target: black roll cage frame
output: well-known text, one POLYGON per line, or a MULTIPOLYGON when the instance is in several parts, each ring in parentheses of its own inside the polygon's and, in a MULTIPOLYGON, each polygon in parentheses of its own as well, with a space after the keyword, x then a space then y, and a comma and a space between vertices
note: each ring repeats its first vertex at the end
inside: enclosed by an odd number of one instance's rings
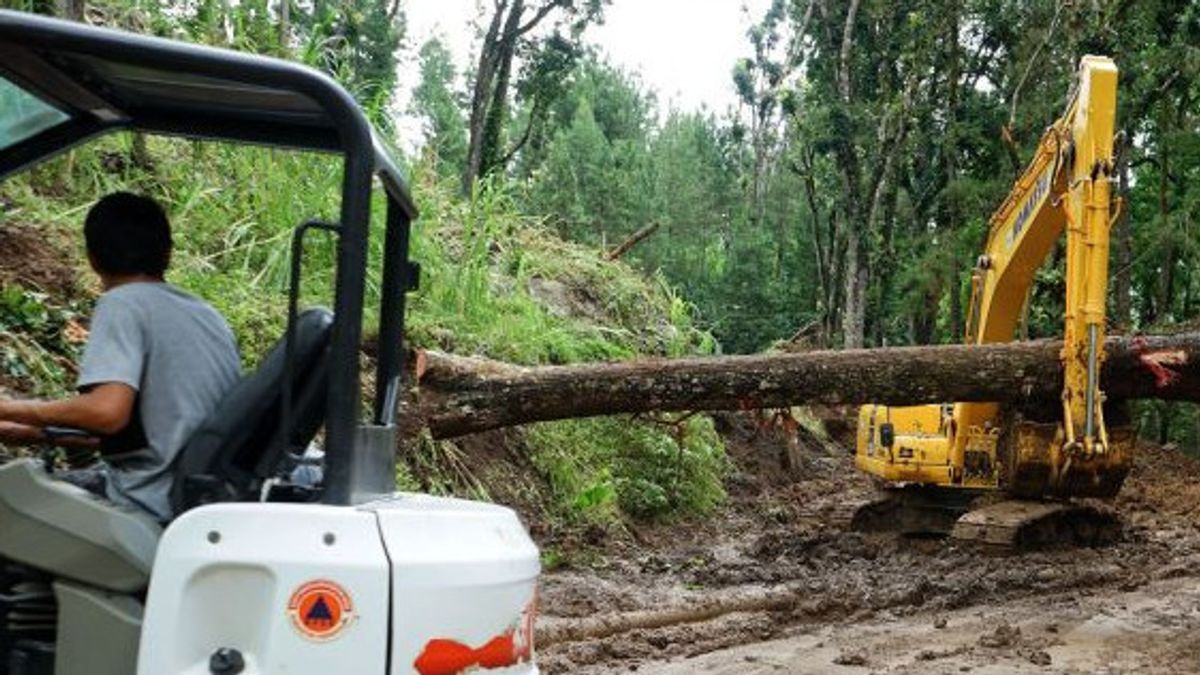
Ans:
POLYGON ((394 490, 396 434, 395 418, 403 371, 405 293, 416 285, 417 267, 408 260, 411 224, 418 214, 403 177, 352 96, 329 76, 293 62, 91 26, 0 9, 0 75, 68 115, 68 120, 0 150, 0 180, 96 137, 125 130, 205 140, 247 143, 309 151, 332 152, 343 156, 342 196, 339 221, 331 226, 338 236, 330 378, 326 414, 324 502, 343 505, 359 503, 394 490), (370 424, 361 422, 359 366, 373 179, 380 178, 387 200, 375 397, 370 424), (120 77, 106 80, 105 73, 118 72, 120 77))

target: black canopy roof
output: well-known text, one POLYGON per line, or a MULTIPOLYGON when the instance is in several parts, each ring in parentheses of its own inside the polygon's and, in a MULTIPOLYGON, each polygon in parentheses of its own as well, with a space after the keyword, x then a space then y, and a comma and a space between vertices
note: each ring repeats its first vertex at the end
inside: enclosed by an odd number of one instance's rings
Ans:
POLYGON ((0 179, 95 136, 123 129, 222 141, 236 141, 340 153, 345 156, 340 217, 334 227, 338 236, 330 378, 326 409, 325 502, 348 505, 394 489, 394 441, 365 441, 396 432, 393 422, 403 358, 405 290, 413 286, 417 270, 407 261, 410 226, 417 213, 401 175, 353 98, 340 85, 318 71, 286 61, 121 32, 0 9, 0 179), (380 177, 388 194, 376 376, 377 386, 373 425, 359 422, 359 362, 373 175, 380 177))
POLYGON ((395 164, 352 98, 334 81, 318 71, 291 62, 0 10, 0 75, 66 114, 64 121, 0 151, 0 178, 43 160, 96 135, 122 129, 206 139, 237 141, 321 151, 374 153, 374 172, 381 177, 387 190, 414 218, 416 211, 404 181, 395 164))

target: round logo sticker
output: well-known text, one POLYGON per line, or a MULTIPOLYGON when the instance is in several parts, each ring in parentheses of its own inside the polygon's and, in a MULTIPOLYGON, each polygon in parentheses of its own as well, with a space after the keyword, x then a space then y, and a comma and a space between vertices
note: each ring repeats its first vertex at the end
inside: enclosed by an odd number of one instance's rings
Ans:
POLYGON ((288 613, 296 629, 305 637, 313 640, 324 641, 336 638, 354 617, 351 599, 348 593, 337 583, 326 580, 314 580, 301 585, 292 595, 288 604, 288 613))

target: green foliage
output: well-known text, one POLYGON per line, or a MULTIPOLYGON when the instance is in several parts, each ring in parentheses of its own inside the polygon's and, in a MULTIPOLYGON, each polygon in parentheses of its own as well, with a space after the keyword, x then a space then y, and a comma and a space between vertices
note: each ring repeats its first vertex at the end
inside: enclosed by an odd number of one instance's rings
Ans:
POLYGON ((50 304, 46 296, 14 286, 0 286, 0 379, 15 382, 23 389, 42 395, 59 395, 73 388, 74 363, 80 354, 79 346, 69 339, 68 327, 73 326, 78 315, 74 308, 50 304))
POLYGON ((413 92, 410 111, 422 119, 425 138, 425 152, 432 155, 441 174, 448 177, 460 177, 465 166, 467 149, 467 132, 462 110, 464 105, 462 98, 456 91, 456 71, 451 54, 439 38, 434 37, 428 40, 419 51, 420 80, 413 92))
MULTIPOLYGON (((549 4, 527 0, 498 10, 524 12, 480 50, 475 76, 492 76, 478 100, 467 102, 446 47, 432 40, 420 49, 421 77, 411 108, 425 123, 428 160, 414 172, 423 211, 412 246, 427 276, 411 304, 410 332, 416 343, 532 364, 717 351, 747 352, 793 336, 825 346, 862 339, 867 345, 957 341, 962 334, 973 264, 986 234, 988 215, 1003 198, 1046 125, 1059 114, 1082 53, 1111 54, 1122 69, 1120 105, 1130 260, 1119 260, 1125 227, 1114 228, 1112 317, 1121 325, 1148 331, 1194 320, 1199 313, 1200 119, 1200 9, 1186 0, 1075 3, 930 0, 817 4, 774 2, 747 34, 745 56, 729 66, 739 108, 724 114, 657 110, 654 92, 581 42, 582 29, 599 18, 603 0, 549 4), (660 229, 613 265, 599 254, 650 222, 660 229), (482 142, 483 166, 468 167, 467 106, 475 104, 482 142), (464 171, 491 178, 460 200, 448 180, 464 171), (521 32, 522 21, 549 16, 538 31, 521 32)), ((112 189, 131 188, 159 197, 182 225, 173 280, 215 301, 235 325, 247 360, 254 360, 281 329, 289 229, 307 217, 335 218, 341 167, 333 159, 154 140, 151 167, 138 159, 134 137, 124 136, 76 153, 4 188, 29 220, 72 231, 90 200, 112 189)), ((290 4, 291 24, 280 27, 277 2, 201 0, 176 7, 116 0, 86 2, 89 20, 142 32, 291 57, 323 68, 348 85, 377 123, 386 128, 404 22, 402 4, 377 0, 290 4)), ((599 420, 538 427, 539 453, 566 510, 605 518, 691 508, 672 482, 666 433, 656 427, 599 420), (636 464, 605 443, 618 434, 640 453, 636 464), (578 443, 578 464, 553 454, 569 440, 578 443)), ((65 387, 66 373, 51 370, 66 355, 53 345, 41 356, 41 299, 5 295, 5 319, 20 326, 3 335, 29 338, 19 363, 45 363, 46 380, 65 387)), ((1025 330, 1033 338, 1061 331, 1064 286, 1060 253, 1037 273, 1025 330)), ((334 254, 332 242, 316 239, 308 247, 305 301, 328 303, 334 254)), ((1195 416, 1182 408, 1141 406, 1137 414, 1143 429, 1165 438, 1192 438, 1195 416)), ((59 3, 10 0, 3 5, 54 13, 59 3)), ((452 461, 451 449, 428 452, 433 464, 452 461)), ((374 236, 371 255, 377 263, 381 237, 374 236)))
MULTIPOLYGON (((23 209, 23 218, 77 237, 83 214, 95 199, 112 191, 128 189, 149 194, 164 205, 172 222, 176 249, 167 279, 210 300, 236 326, 240 349, 247 364, 252 366, 280 334, 283 325, 291 228, 310 218, 337 219, 341 172, 340 163, 330 157, 243 146, 225 146, 155 138, 148 143, 153 169, 142 168, 128 161, 133 137, 121 134, 96 143, 66 158, 53 161, 26 178, 6 183, 6 191, 23 209)), ((311 236, 306 257, 307 271, 302 297, 307 304, 332 305, 333 242, 311 236)))
MULTIPOLYGON (((390 124, 389 107, 397 81, 396 58, 406 28, 401 3, 395 0, 354 0, 302 2, 288 1, 289 23, 281 24, 279 0, 200 0, 184 3, 151 3, 122 0, 85 0, 80 3, 91 22, 132 31, 258 53, 299 59, 336 77, 357 99, 377 126, 386 127, 390 124)), ((46 0, 0 0, 1 7, 61 16, 65 3, 46 0)))
MULTIPOLYGON (((312 11, 300 11, 295 22, 301 32, 299 56, 301 60, 332 74, 353 94, 377 126, 387 129, 390 125, 390 105, 397 81, 396 58, 405 30, 405 21, 400 2, 393 0, 343 0, 339 2, 318 1, 312 4, 312 11)), ((298 3, 297 10, 305 7, 298 3)))
POLYGON ((506 190, 480 189, 468 200, 455 199, 451 181, 426 181, 419 197, 423 218, 418 222, 413 254, 430 279, 411 300, 410 332, 414 340, 460 353, 474 353, 523 364, 554 363, 626 358, 639 354, 673 355, 711 350, 711 339, 694 325, 692 312, 664 283, 651 284, 628 267, 603 261, 595 250, 566 244, 531 219, 519 216, 506 190))
POLYGON ((661 425, 642 423, 632 424, 621 418, 600 418, 539 424, 531 428, 529 438, 535 466, 547 476, 560 509, 571 518, 587 523, 609 523, 622 513, 639 518, 656 518, 668 515, 701 515, 709 512, 725 498, 722 482, 727 469, 723 447, 708 418, 693 417, 683 422, 679 431, 661 425))
MULTIPOLYGON (((564 243, 535 221, 519 215, 505 189, 480 189, 471 200, 460 200, 451 179, 441 179, 430 167, 419 166, 416 177, 422 217, 414 231, 413 256, 423 264, 422 289, 410 297, 408 331, 415 344, 531 364, 627 358, 641 354, 682 355, 712 351, 711 337, 693 325, 694 310, 660 280, 648 280, 623 264, 606 262, 598 251, 564 243)), ((213 302, 235 328, 246 364, 250 367, 283 331, 290 228, 309 217, 336 218, 341 168, 333 158, 262 149, 151 139, 154 174, 115 160, 126 156, 131 138, 111 137, 6 185, 6 191, 28 219, 49 228, 76 233, 84 210, 100 195, 124 187, 148 191, 165 205, 174 223, 176 250, 169 280, 213 302)), ((559 447, 585 458, 589 472, 611 458, 613 482, 593 481, 562 503, 562 515, 607 513, 606 518, 696 511, 720 498, 720 443, 696 421, 681 461, 669 435, 656 426, 617 420, 605 423, 625 430, 618 446, 610 433, 577 436, 573 445, 559 447), (681 476, 698 478, 694 488, 674 486, 681 476)), ((0 295, 0 329, 29 336, 22 348, 8 366, 21 383, 46 382, 48 395, 69 387, 66 352, 41 354, 62 335, 62 322, 75 315, 53 309, 36 296, 13 290, 0 295)), ((487 498, 487 488, 474 479, 460 451, 451 444, 426 442, 397 475, 402 487, 416 488, 420 474, 427 489, 487 498)), ((334 263, 331 241, 311 238, 305 260, 304 304, 329 304, 334 263)), ((375 322, 382 221, 373 222, 367 323, 375 322)), ((569 475, 570 466, 545 466, 553 481, 582 481, 569 475)))
MULTIPOLYGON (((511 190, 498 179, 461 200, 442 172, 422 163, 414 178, 423 214, 412 240, 413 257, 423 263, 422 289, 411 296, 408 326, 413 343, 531 364, 626 358, 642 354, 681 355, 712 352, 713 339, 694 324, 694 309, 659 277, 647 278, 622 263, 607 262, 597 250, 564 243, 537 219, 519 215, 511 190)), ((80 149, 5 185, 5 196, 25 219, 52 230, 77 233, 83 213, 97 197, 122 188, 150 194, 164 204, 174 225, 176 249, 168 280, 214 303, 232 324, 248 368, 283 331, 291 228, 309 218, 336 220, 342 168, 337 158, 265 149, 117 135, 80 149)), ((395 78, 391 58, 403 22, 398 16, 382 14, 384 3, 365 1, 342 5, 295 6, 289 30, 275 30, 267 3, 198 3, 175 15, 114 3, 110 17, 121 26, 152 25, 154 31, 254 51, 296 55, 333 73, 349 86, 371 112, 384 110, 395 78)), ((656 424, 618 420, 588 422, 621 431, 580 433, 553 452, 578 454, 583 467, 612 481, 573 475, 567 463, 540 464, 554 483, 580 485, 562 505, 564 516, 606 513, 605 519, 703 512, 722 498, 723 449, 707 421, 689 420, 683 444, 656 424)), ((49 383, 40 393, 57 393, 68 385, 70 354, 26 352, 55 345, 62 318, 40 299, 6 291, 1 305, 6 337, 22 335, 21 347, 4 346, 24 390, 30 379, 49 383)), ((432 43, 422 53, 424 76, 415 106, 430 120, 435 157, 460 163, 462 123, 448 54, 432 43)), ((397 484, 489 498, 487 486, 476 480, 460 448, 426 439, 398 470, 397 484)), ((302 304, 329 304, 334 274, 334 242, 316 235, 307 244, 302 304)), ((554 73, 571 67, 570 45, 548 42, 542 56, 542 80, 522 82, 526 94, 544 96, 554 73)), ((372 227, 366 332, 377 321, 382 215, 378 202, 372 227)), ((639 119, 623 121, 606 108, 606 124, 636 135, 639 119)))
POLYGON ((545 116, 547 104, 561 94, 563 77, 568 73, 580 50, 580 37, 588 25, 599 21, 609 0, 542 0, 538 2, 517 0, 510 3, 498 3, 482 17, 487 28, 480 44, 470 109, 470 148, 468 154, 469 165, 464 173, 464 192, 471 192, 477 181, 505 171, 513 157, 528 141, 545 116), (511 110, 515 102, 526 106, 524 130, 510 138, 511 110), (518 72, 515 96, 510 92, 514 72, 518 72), (535 31, 540 26, 549 26, 548 35, 535 31))

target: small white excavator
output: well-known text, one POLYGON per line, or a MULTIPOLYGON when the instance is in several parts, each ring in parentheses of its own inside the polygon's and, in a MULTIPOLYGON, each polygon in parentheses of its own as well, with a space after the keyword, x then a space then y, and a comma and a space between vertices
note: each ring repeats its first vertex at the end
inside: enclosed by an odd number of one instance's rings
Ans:
POLYGON ((339 222, 302 224, 294 230, 288 327, 279 344, 239 383, 183 450, 175 468, 174 520, 168 523, 107 503, 53 477, 51 466, 29 458, 0 465, 0 675, 230 675, 242 673, 451 675, 464 672, 536 673, 532 637, 540 556, 513 511, 488 504, 394 492, 397 405, 401 390, 405 293, 414 287, 418 269, 408 258, 410 224, 417 213, 398 170, 351 96, 327 76, 292 63, 0 10, 0 179, 95 137, 124 130, 337 154, 344 164, 339 222), (360 352, 372 189, 377 177, 387 198, 375 398, 367 420, 360 416, 360 352), (318 228, 337 236, 337 269, 332 311, 296 309, 304 235, 318 228), (324 428, 323 480, 293 481, 306 448, 320 428, 324 428))

